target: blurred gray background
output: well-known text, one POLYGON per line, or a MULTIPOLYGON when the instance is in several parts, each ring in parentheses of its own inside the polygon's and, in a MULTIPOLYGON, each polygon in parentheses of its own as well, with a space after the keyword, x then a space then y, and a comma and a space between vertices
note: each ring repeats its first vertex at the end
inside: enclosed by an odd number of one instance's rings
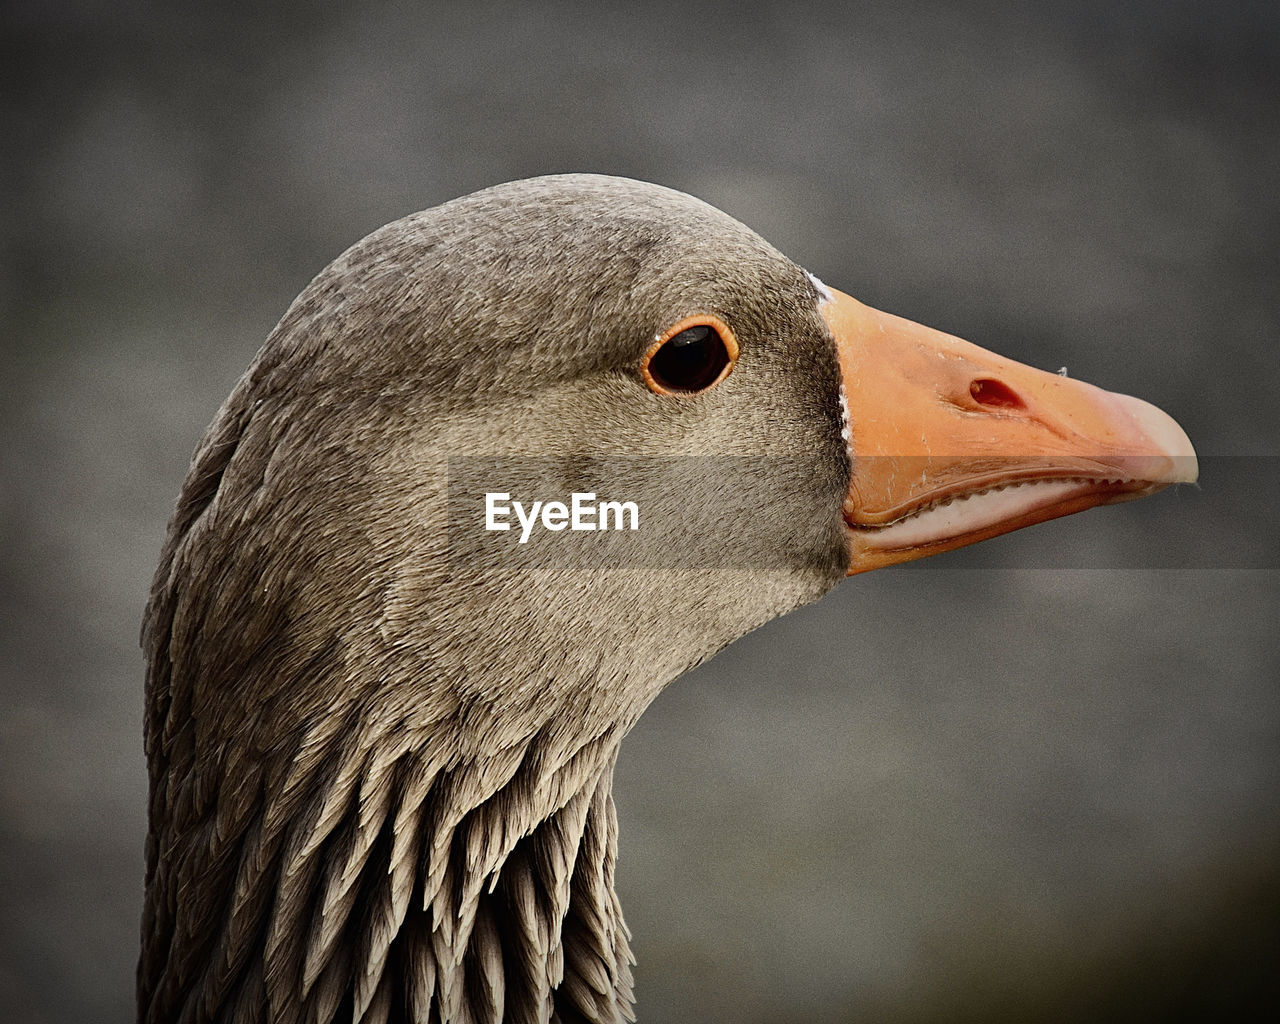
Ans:
POLYGON ((138 621, 173 499, 201 430, 294 295, 334 254, 385 221, 495 182, 544 172, 592 170, 655 180, 696 194, 742 219, 825 280, 865 300, 1037 365, 1150 399, 1178 417, 1205 457, 1202 487, 1085 514, 924 563, 850 580, 824 601, 758 631, 667 691, 627 741, 618 770, 622 897, 635 938, 642 1021, 1244 1020, 1280 1004, 1280 651, 1277 641, 1278 271, 1280 267, 1280 7, 1272 3, 1138 2, 749 5, 711 14, 692 4, 433 4, 234 13, 200 5, 9 0, 0 22, 0 381, 0 1007, 12 1022, 131 1020, 145 822, 138 621))

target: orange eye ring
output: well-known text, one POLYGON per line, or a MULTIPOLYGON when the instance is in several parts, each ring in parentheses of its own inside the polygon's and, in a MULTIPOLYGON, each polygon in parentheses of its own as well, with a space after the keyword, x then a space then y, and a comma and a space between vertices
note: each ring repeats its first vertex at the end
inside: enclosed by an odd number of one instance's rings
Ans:
POLYGON ((740 350, 734 334, 725 322, 713 314, 697 314, 681 320, 664 331, 647 350, 641 361, 640 370, 646 386, 656 394, 680 397, 701 394, 715 386, 730 373, 738 358, 740 350))

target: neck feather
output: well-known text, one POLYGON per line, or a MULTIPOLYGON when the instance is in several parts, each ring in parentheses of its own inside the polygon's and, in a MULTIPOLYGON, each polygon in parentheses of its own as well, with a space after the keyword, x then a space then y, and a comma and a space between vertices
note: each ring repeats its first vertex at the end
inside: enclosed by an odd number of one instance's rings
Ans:
POLYGON ((567 742, 546 730, 478 760, 464 761, 445 744, 423 745, 409 730, 363 727, 348 719, 326 719, 281 758, 252 761, 232 754, 217 786, 202 778, 198 764, 171 764, 158 790, 171 813, 155 816, 148 849, 148 893, 139 979, 142 1021, 394 1022, 608 1022, 632 1019, 631 953, 613 885, 617 830, 610 782, 621 732, 613 728, 586 742, 567 742))

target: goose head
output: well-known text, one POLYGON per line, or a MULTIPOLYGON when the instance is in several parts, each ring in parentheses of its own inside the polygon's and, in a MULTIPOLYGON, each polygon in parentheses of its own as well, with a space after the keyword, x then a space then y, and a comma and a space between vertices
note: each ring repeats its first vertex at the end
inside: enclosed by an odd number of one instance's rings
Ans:
POLYGON ((617 832, 609 784, 619 741, 663 686, 740 635, 825 593, 847 575, 926 555, 1098 504, 1130 499, 1195 476, 1194 452, 1180 428, 1155 407, 1003 359, 968 343, 871 309, 821 283, 734 219, 684 194, 624 179, 572 174, 501 185, 386 225, 333 261, 296 299, 215 419, 194 457, 169 531, 144 625, 151 805, 139 999, 141 1020, 610 1021, 631 1016, 631 955, 612 885, 617 832))

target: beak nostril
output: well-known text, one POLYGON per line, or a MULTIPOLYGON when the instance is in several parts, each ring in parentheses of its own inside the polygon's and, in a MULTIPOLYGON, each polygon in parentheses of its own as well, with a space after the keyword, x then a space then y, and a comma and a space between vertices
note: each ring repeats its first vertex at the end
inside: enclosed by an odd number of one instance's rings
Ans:
POLYGON ((1007 385, 996 379, 990 378, 977 378, 971 382, 969 390, 972 397, 978 404, 992 408, 1011 409, 1025 409, 1025 404, 1016 392, 1007 385))

